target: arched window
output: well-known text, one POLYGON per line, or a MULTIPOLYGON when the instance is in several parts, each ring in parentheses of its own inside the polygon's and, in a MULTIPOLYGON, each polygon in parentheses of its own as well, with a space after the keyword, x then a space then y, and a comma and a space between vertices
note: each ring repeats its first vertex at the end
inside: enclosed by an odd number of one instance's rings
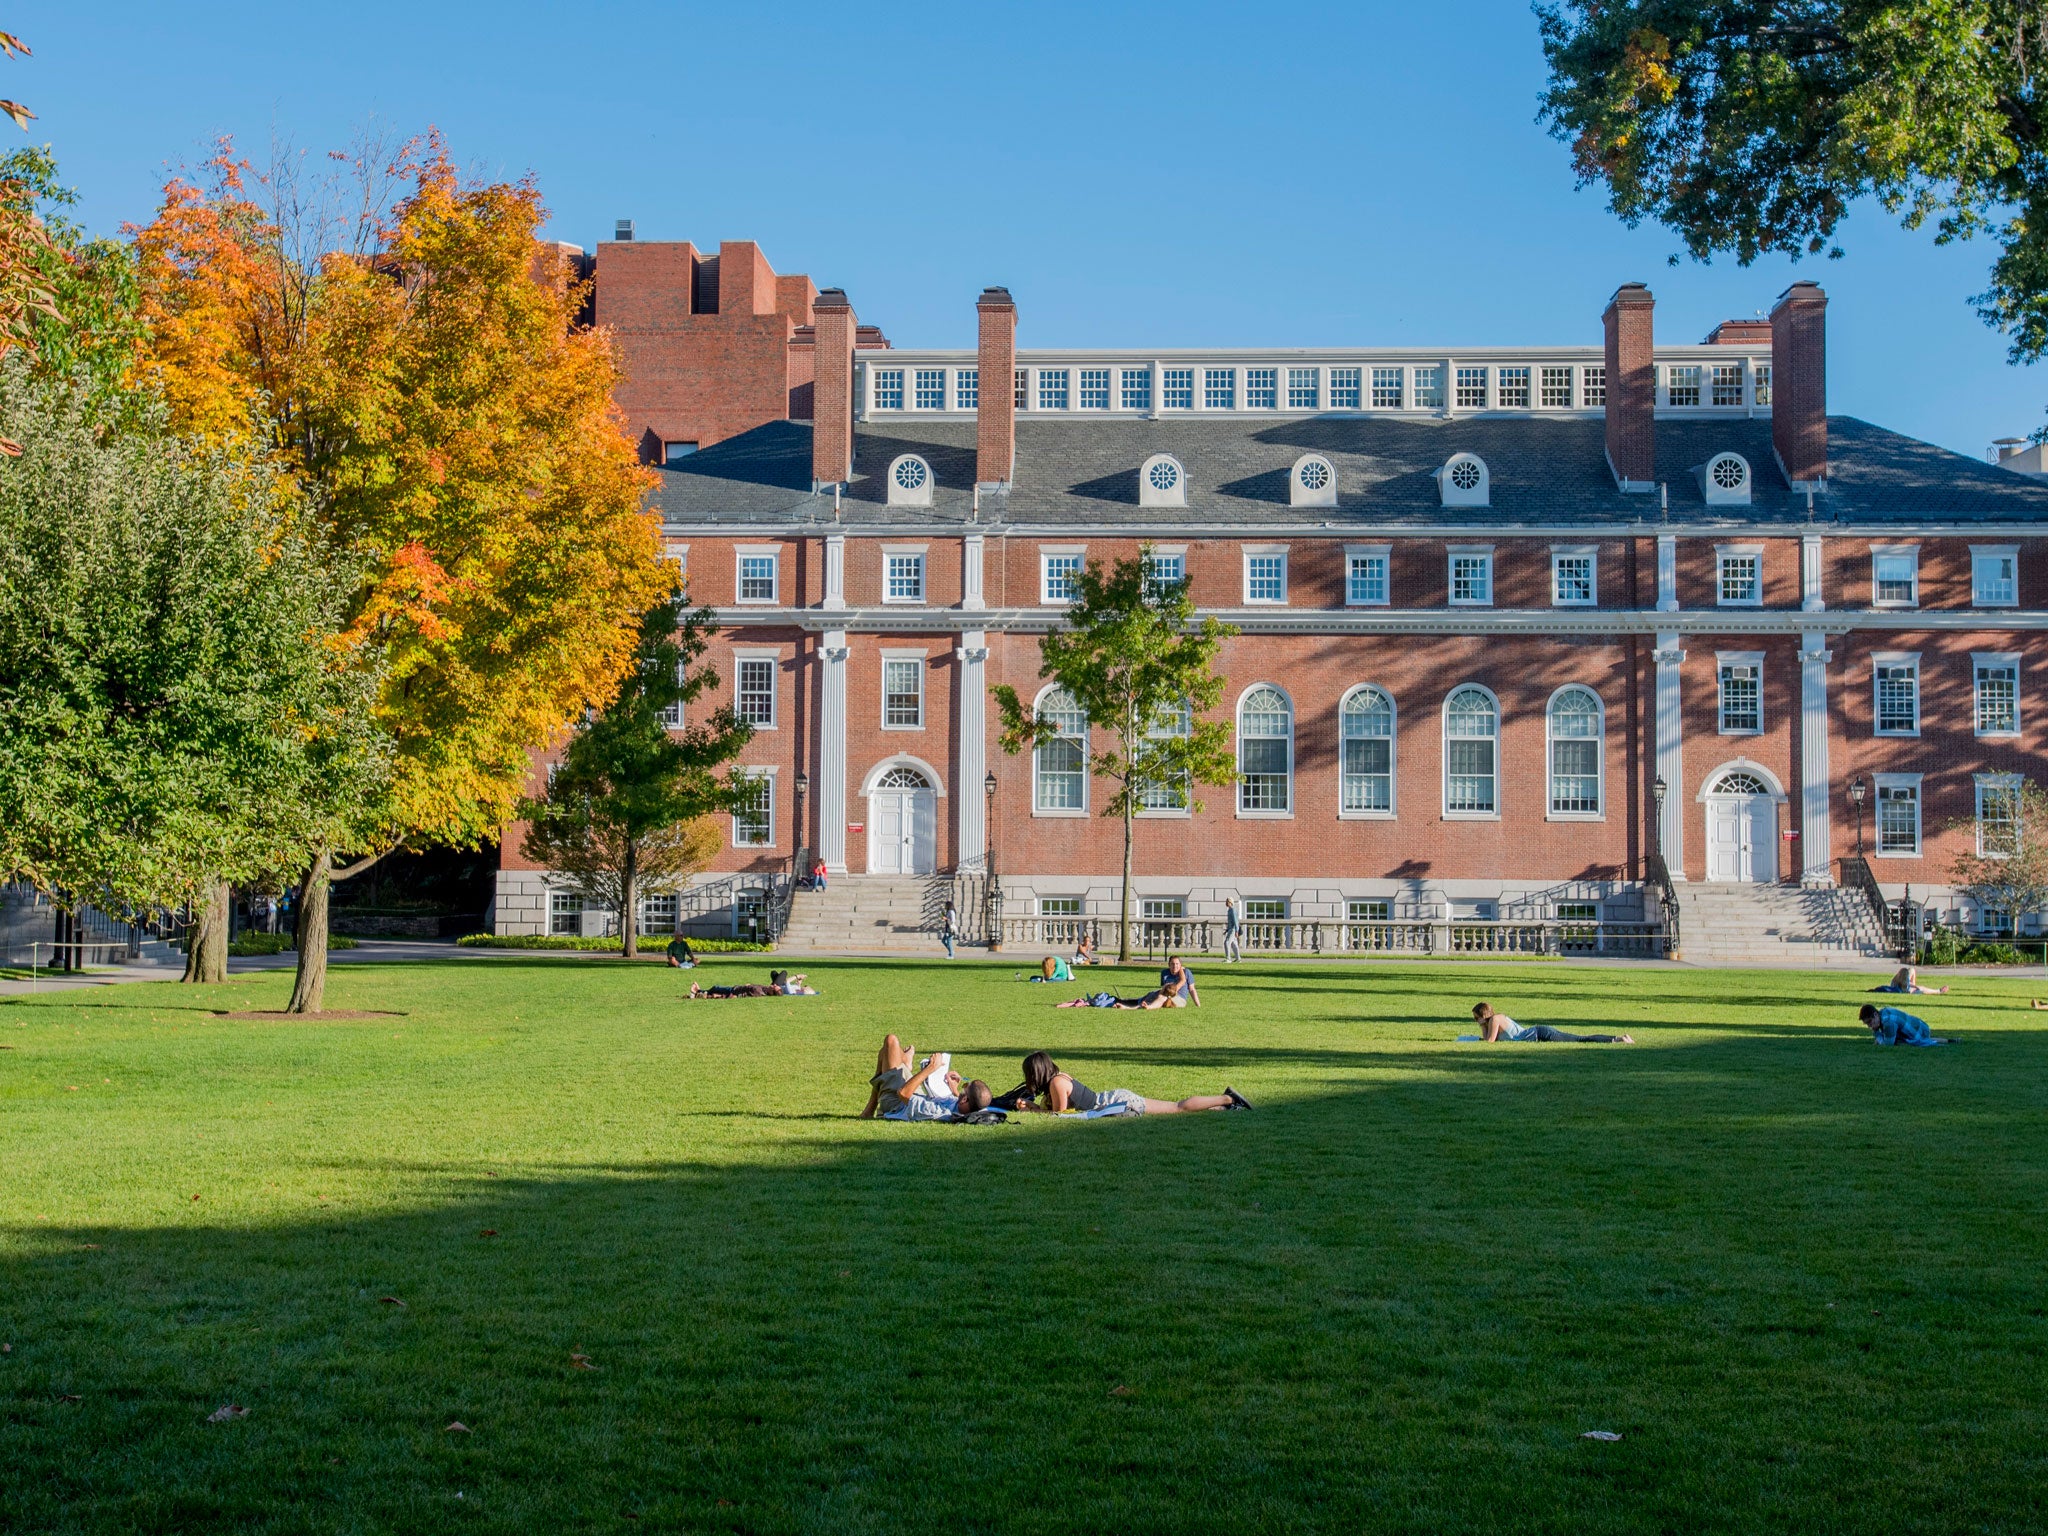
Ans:
POLYGON ((1052 724, 1057 734, 1041 741, 1034 751, 1035 807, 1040 812, 1085 812, 1087 805, 1087 762, 1088 718, 1066 691, 1050 688, 1040 695, 1036 708, 1037 719, 1052 724))
POLYGON ((1708 793, 1727 795, 1769 795, 1773 792, 1766 783, 1755 774, 1743 771, 1730 771, 1719 778, 1708 793))
MULTIPOLYGON (((1181 773, 1166 783, 1148 784, 1139 794, 1139 807, 1142 811, 1175 812, 1188 810, 1190 802, 1188 778, 1181 773)), ((1186 701, 1159 712, 1147 734, 1147 742, 1168 742, 1187 737, 1192 730, 1192 709, 1186 701)))
POLYGON ((1444 810, 1447 816, 1492 816, 1498 813, 1497 787, 1499 707, 1490 692, 1473 684, 1452 691, 1444 708, 1445 764, 1444 810))
POLYGON ((1549 813, 1562 816, 1597 816, 1602 814, 1603 714, 1599 698, 1587 688, 1574 686, 1561 689, 1550 700, 1547 722, 1549 746, 1549 813))
POLYGON ((932 502, 932 476, 927 460, 913 454, 903 454, 892 460, 887 473, 887 503, 893 505, 930 506, 932 502))
POLYGON ((1287 698, 1277 688, 1262 684, 1247 691, 1239 705, 1239 801, 1239 812, 1284 813, 1291 811, 1292 710, 1287 698))
POLYGON ((1340 716, 1342 748, 1341 812, 1349 814, 1393 814, 1394 705, 1389 695, 1376 687, 1366 686, 1355 689, 1344 698, 1340 716))

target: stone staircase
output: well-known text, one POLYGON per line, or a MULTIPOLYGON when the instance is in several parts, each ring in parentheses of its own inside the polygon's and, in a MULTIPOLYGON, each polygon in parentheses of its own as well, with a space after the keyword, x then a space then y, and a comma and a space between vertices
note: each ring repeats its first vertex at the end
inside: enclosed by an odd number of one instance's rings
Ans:
POLYGON ((1843 889, 1808 889, 1788 884, 1686 883, 1678 886, 1682 960, 1708 966, 1784 966, 1868 969, 1883 966, 1890 958, 1880 926, 1862 893, 1843 889))
POLYGON ((783 952, 914 952, 944 956, 938 935, 946 899, 955 886, 951 876, 903 877, 863 875, 832 877, 825 892, 799 890, 794 894, 789 919, 777 943, 783 952))

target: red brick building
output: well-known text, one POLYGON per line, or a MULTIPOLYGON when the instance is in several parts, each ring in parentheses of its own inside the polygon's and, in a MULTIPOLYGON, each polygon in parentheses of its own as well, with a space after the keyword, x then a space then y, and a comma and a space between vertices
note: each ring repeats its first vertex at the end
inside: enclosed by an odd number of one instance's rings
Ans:
MULTIPOLYGON (((1800 282, 1763 322, 1730 322, 1697 346, 1658 343, 1650 291, 1623 285, 1590 345, 1472 350, 1020 351, 1017 306, 1001 288, 982 293, 975 351, 890 349, 837 292, 774 273, 755 247, 620 243, 598 252, 596 314, 622 345, 628 378, 619 399, 664 479, 654 499, 695 601, 717 608, 723 694, 753 720, 762 801, 700 892, 642 915, 646 926, 720 922, 814 851, 836 875, 980 875, 993 852, 1008 915, 1114 914, 1122 837, 1078 763, 1087 728, 1038 679, 1038 638, 1060 621, 1071 571, 1150 547, 1160 575, 1242 631, 1221 657, 1245 782, 1141 817, 1136 862, 1149 915, 1217 916, 1230 895, 1286 919, 1654 917, 1643 891, 1660 841, 1674 883, 1834 886, 1859 839, 1886 894, 1928 898, 1946 916, 1952 852, 1996 826, 2000 786, 2038 766, 2041 735, 2027 671, 2048 577, 2048 484, 1826 411, 1825 295, 1800 282), (1066 739, 1017 759, 998 749, 988 688, 1006 682, 1070 725, 1066 739)), ((511 839, 500 881, 500 932, 581 922, 517 856, 511 839)))

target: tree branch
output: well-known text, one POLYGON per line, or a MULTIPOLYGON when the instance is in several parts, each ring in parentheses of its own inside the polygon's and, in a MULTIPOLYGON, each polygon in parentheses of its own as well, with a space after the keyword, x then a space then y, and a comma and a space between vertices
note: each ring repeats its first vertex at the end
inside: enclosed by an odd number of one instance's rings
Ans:
POLYGON ((390 847, 372 855, 367 856, 346 867, 335 867, 330 874, 330 883, 341 883, 366 871, 387 857, 404 849, 406 841, 402 838, 390 847))

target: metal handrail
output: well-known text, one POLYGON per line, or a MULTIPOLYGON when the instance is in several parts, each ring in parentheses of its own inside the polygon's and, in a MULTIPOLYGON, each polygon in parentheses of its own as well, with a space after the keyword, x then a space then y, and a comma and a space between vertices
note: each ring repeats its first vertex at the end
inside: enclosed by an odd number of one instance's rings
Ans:
MULTIPOLYGON (((1672 952, 1674 927, 1663 922, 1627 922, 1598 919, 1553 919, 1499 922, 1461 921, 1442 918, 1368 921, 1335 920, 1255 920, 1242 923, 1238 936, 1244 952, 1278 955, 1608 955, 1657 959, 1672 952)), ((1093 939, 1098 953, 1108 953, 1120 927, 1117 918, 1028 917, 1003 918, 1000 929, 1004 946, 1057 954, 1073 953, 1084 934, 1093 939)), ((1153 957, 1167 952, 1210 953, 1220 945, 1221 929, 1209 919, 1133 919, 1133 950, 1153 957)))
POLYGON ((1667 933, 1666 954, 1675 958, 1681 951, 1680 907, 1672 875, 1661 851, 1654 851, 1646 858, 1646 872, 1649 886, 1657 897, 1662 918, 1667 933))
POLYGON ((1840 859, 1841 883, 1843 889, 1860 893, 1871 908, 1883 939, 1903 963, 1911 964, 1916 957, 1917 916, 1909 923, 1905 911, 1895 911, 1886 898, 1866 858, 1859 855, 1840 859))

